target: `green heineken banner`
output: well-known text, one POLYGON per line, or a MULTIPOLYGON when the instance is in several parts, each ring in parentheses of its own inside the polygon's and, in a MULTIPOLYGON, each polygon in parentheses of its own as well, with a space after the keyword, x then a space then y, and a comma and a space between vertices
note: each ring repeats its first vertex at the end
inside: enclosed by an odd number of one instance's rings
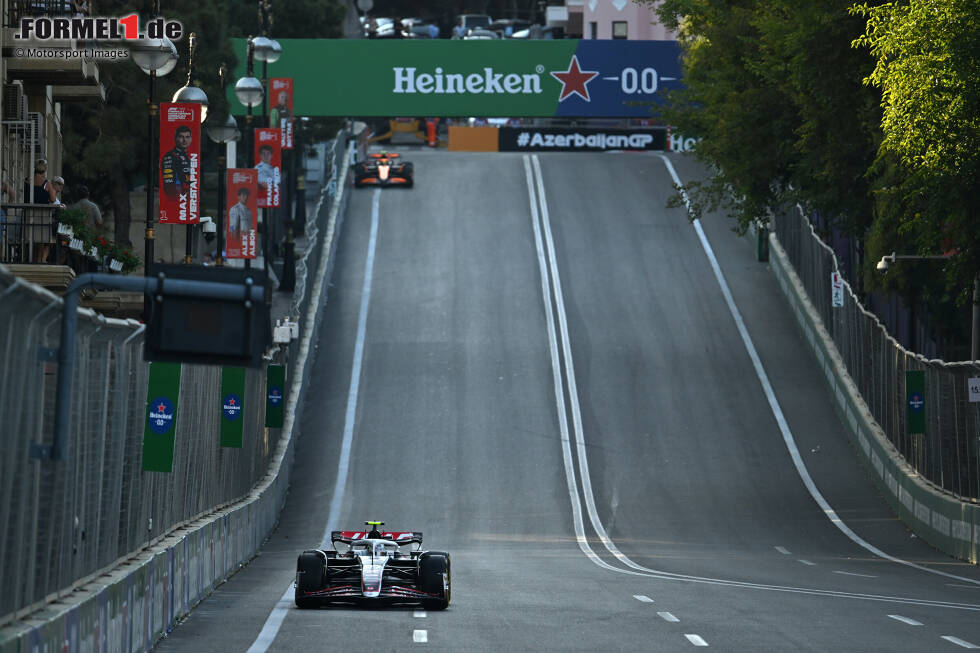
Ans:
POLYGON ((268 365, 267 370, 266 397, 267 397, 266 416, 265 426, 275 428, 282 428, 283 424, 283 413, 284 395, 283 391, 285 380, 285 366, 281 365, 268 365))
POLYGON ((171 472, 173 465, 176 424, 181 372, 181 363, 151 362, 149 366, 149 376, 142 456, 142 471, 171 472))
MULTIPOLYGON (((366 116, 635 117, 651 117, 651 105, 662 100, 662 91, 681 86, 680 51, 677 41, 599 40, 468 40, 280 39, 284 54, 272 66, 276 75, 294 79, 293 112, 300 116, 366 116)), ((245 54, 246 40, 233 38, 234 51, 245 54)), ((244 109, 228 88, 229 105, 243 113, 244 109)), ((245 75, 243 68, 234 74, 236 79, 245 75)))
POLYGON ((926 426, 925 405, 924 401, 925 393, 925 376, 924 371, 906 371, 905 375, 906 383, 907 409, 907 434, 926 434, 926 426))
POLYGON ((221 404, 220 447, 242 448, 243 444, 245 381, 246 369, 239 367, 223 367, 221 381, 221 404))

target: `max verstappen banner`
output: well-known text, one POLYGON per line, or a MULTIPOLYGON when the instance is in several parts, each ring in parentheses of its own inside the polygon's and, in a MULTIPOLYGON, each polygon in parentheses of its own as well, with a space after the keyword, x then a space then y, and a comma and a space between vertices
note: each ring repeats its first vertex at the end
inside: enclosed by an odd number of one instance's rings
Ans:
POLYGON ((258 203, 259 208, 280 207, 281 159, 281 128, 257 128, 255 132, 254 146, 255 146, 254 158, 256 162, 255 168, 258 173, 258 186, 259 190, 258 203))
POLYGON ((256 169, 227 169, 226 192, 227 198, 225 232, 225 258, 231 259, 236 258, 254 259, 256 255, 257 205, 258 188, 257 181, 257 173, 256 169))
POLYGON ((642 130, 587 128, 516 128, 507 127, 499 129, 499 151, 593 151, 616 150, 664 150, 666 146, 666 129, 642 130))
POLYGON ((195 224, 199 222, 200 141, 201 127, 201 105, 192 103, 160 103, 160 151, 162 155, 159 162, 159 186, 160 190, 158 222, 173 224, 195 224))
MULTIPOLYGON (((663 100, 663 91, 681 87, 680 48, 676 41, 617 40, 514 40, 282 39, 283 54, 276 64, 276 71, 294 80, 294 114, 313 116, 370 116, 649 117, 655 105, 663 100), (310 61, 357 63, 353 65, 309 66, 310 61)), ((228 87, 229 105, 243 111, 228 87)), ((246 42, 233 40, 233 47, 243 51, 246 42)), ((244 62, 236 75, 244 77, 244 62)))
POLYGON ((281 147, 285 150, 293 150, 293 80, 289 78, 272 78, 269 80, 270 88, 269 99, 270 103, 269 112, 269 127, 279 127, 282 131, 281 147))

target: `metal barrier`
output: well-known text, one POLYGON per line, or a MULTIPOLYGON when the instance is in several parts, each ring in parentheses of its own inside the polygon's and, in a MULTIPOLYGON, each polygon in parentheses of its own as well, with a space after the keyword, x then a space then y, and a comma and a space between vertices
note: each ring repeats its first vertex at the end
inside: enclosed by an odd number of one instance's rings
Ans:
MULTIPOLYGON (((0 627, 71 591, 166 536, 172 530, 243 497, 266 475, 279 443, 279 433, 265 428, 265 369, 249 369, 246 374, 246 407, 243 449, 219 447, 220 367, 183 364, 173 474, 142 472, 141 459, 149 365, 142 360, 143 326, 136 321, 106 318, 86 309, 79 310, 70 413, 70 441, 64 462, 30 460, 31 442, 52 442, 57 367, 53 361, 58 343, 63 301, 58 296, 11 274, 0 264, 0 456, 0 582, 0 627)), ((308 248, 297 264, 297 285, 289 312, 302 317, 313 300, 309 276, 326 256, 316 232, 326 226, 326 209, 307 222, 308 248)), ((347 149, 343 131, 327 150, 334 172, 347 149)), ((295 359, 297 340, 277 356, 279 363, 295 359)), ((329 205, 333 195, 325 188, 320 205, 329 205)))
POLYGON ((980 500, 980 403, 969 401, 968 379, 980 376, 980 362, 950 363, 921 356, 904 348, 890 335, 876 316, 863 307, 849 285, 845 281, 844 306, 832 307, 831 273, 839 268, 833 251, 819 238, 802 210, 797 211, 774 216, 775 233, 840 353, 846 368, 876 420, 894 446, 916 472, 938 489, 965 500, 980 500), (926 383, 925 403, 926 433, 909 435, 907 429, 905 371, 924 370, 926 383))
MULTIPOLYGON (((0 209, 0 263, 45 263, 49 253, 60 246, 60 240, 56 232, 57 227, 56 216, 58 210, 50 205, 26 204, 1 204, 0 209)), ((59 260, 57 251, 54 259, 59 260)))

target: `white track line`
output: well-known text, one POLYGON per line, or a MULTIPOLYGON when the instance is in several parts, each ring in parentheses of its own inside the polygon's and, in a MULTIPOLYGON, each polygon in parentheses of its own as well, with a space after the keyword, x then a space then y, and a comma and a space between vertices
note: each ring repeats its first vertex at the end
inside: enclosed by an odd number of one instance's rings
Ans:
POLYGON ((805 559, 800 559, 797 561, 807 566, 816 566, 816 563, 810 561, 805 559))
POLYGON ((633 597, 637 600, 641 602, 649 603, 653 603, 655 601, 654 600, 647 596, 643 595, 633 595, 633 597))
POLYGON ((698 635, 694 634, 685 634, 685 638, 687 638, 689 642, 695 646, 700 647, 707 647, 708 643, 702 638, 698 635))
POLYGON ((842 575, 858 577, 865 578, 877 578, 877 576, 873 575, 841 571, 836 570, 831 573, 842 575))
POLYGON ((980 646, 978 646, 969 642, 956 637, 946 635, 948 636, 941 636, 941 640, 942 639, 952 643, 964 648, 971 649, 980 649, 980 646))
MULTIPOLYGON (((631 569, 624 569, 608 564, 592 550, 584 531, 581 502, 569 445, 569 434, 558 350, 554 311, 551 304, 553 297, 558 313, 558 322, 562 329, 564 359, 570 376, 569 387, 574 388, 574 366, 572 362, 559 277, 540 165, 537 154, 531 157, 533 172, 527 154, 523 158, 527 180, 532 221, 539 264, 542 277, 542 287, 551 353, 563 456, 577 542, 584 554, 598 566, 619 573, 653 578, 783 592, 980 611, 980 605, 817 589, 760 584, 664 572, 639 565, 621 553, 608 536, 598 517, 591 488, 584 436, 581 426, 577 392, 569 392, 581 476, 586 506, 592 526, 604 546, 617 560, 631 569), (542 246, 542 232, 548 245, 548 257, 542 246), (549 269, 555 285, 549 280, 549 269)), ((710 260, 726 300, 749 352, 778 422, 786 438, 788 428, 737 308, 715 258, 698 221, 694 221, 695 228, 710 260)), ((973 583, 980 582, 955 576, 882 555, 887 558, 926 571, 973 583)), ((838 528, 850 532, 825 502, 817 501, 838 528)), ((797 454, 794 461, 800 458, 790 433, 786 445, 797 454)), ((663 158, 676 183, 681 184, 668 159, 663 158)), ((798 470, 806 483, 809 476, 799 460, 798 470)), ((808 488, 816 489, 810 479, 808 488)))
POLYGON ((418 629, 413 631, 413 643, 427 643, 427 630, 422 630, 418 629))
POLYGON ((784 547, 782 546, 774 546, 775 550, 780 553, 784 555, 791 555, 790 551, 784 547))
POLYGON ((679 623, 680 620, 674 615, 672 613, 664 611, 660 611, 662 612, 657 612, 657 615, 661 617, 665 621, 673 623, 679 623))
MULTIPOLYGON (((338 465, 337 479, 331 501, 325 532, 321 542, 321 549, 329 544, 330 532, 336 529, 348 473, 353 434, 353 427, 362 362, 368 310, 379 220, 380 189, 376 189, 372 205, 372 220, 359 317, 349 392, 342 451, 338 465)), ((257 638, 248 649, 246 653, 265 653, 274 641, 285 617, 292 606, 294 589, 291 582, 264 624, 257 638)))
POLYGON ((913 626, 922 626, 923 624, 916 620, 906 617, 900 615, 890 614, 889 613, 888 617, 897 621, 913 626))

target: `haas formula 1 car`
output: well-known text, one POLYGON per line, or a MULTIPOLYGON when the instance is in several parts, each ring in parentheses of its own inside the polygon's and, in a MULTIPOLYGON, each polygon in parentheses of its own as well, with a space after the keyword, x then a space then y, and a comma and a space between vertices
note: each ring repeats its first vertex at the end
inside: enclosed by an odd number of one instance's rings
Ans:
POLYGON ((355 187, 370 186, 395 186, 412 187, 414 182, 414 163, 401 161, 398 154, 390 153, 384 152, 370 154, 366 161, 358 162, 353 168, 355 187))
POLYGON ((336 603, 349 603, 365 605, 396 604, 419 604, 426 609, 443 610, 449 605, 451 594, 450 557, 446 552, 421 551, 422 532, 385 532, 378 530, 384 522, 367 521, 370 531, 333 531, 331 535, 332 551, 308 550, 298 556, 295 589, 295 603, 300 608, 309 608, 336 603))

